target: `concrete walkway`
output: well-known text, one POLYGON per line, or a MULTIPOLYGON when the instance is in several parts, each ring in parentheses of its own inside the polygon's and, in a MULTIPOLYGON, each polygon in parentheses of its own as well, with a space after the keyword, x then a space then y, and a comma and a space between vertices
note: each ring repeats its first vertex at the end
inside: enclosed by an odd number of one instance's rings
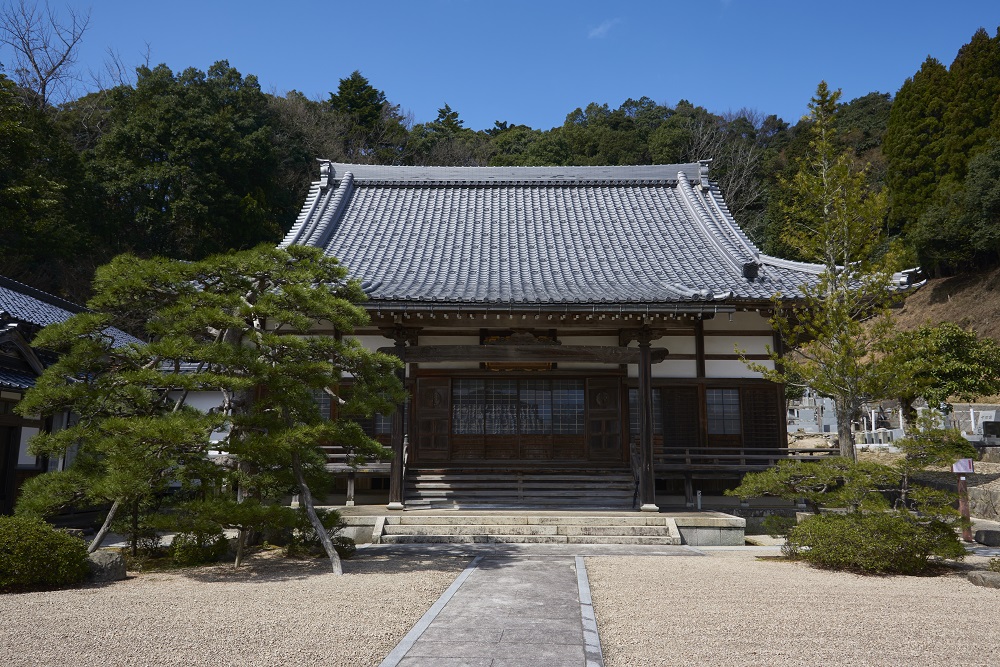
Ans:
POLYGON ((476 555, 466 569, 382 663, 381 667, 522 667, 542 665, 549 667, 600 667, 604 665, 583 556, 619 554, 700 556, 700 551, 687 547, 632 547, 616 545, 487 545, 466 545, 444 548, 433 545, 373 545, 364 548, 379 553, 405 552, 411 555, 457 551, 476 555))

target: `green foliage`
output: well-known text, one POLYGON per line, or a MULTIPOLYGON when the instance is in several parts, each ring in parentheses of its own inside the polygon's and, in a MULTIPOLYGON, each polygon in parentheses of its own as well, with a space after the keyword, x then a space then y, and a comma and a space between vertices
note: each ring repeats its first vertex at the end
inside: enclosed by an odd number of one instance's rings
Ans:
MULTIPOLYGON (((285 527, 283 534, 277 536, 281 542, 276 542, 284 545, 286 555, 290 556, 307 555, 319 555, 324 552, 319 537, 304 509, 294 513, 294 519, 292 523, 285 527)), ((353 540, 344 536, 336 535, 346 524, 336 510, 328 509, 317 509, 316 511, 323 526, 332 537, 335 549, 341 558, 349 558, 354 555, 356 548, 353 540)))
POLYGON ((276 242, 282 233, 277 220, 290 221, 300 201, 282 188, 273 175, 279 171, 281 155, 274 141, 274 117, 254 75, 244 77, 222 60, 204 72, 190 68, 176 75, 165 65, 139 68, 136 86, 120 86, 110 92, 108 126, 87 158, 88 169, 101 186, 114 235, 105 240, 117 251, 127 250, 195 260, 230 248, 250 248, 263 241, 276 242))
POLYGON ((897 490, 901 480, 900 473, 890 467, 869 462, 855 463, 845 457, 826 457, 815 461, 780 461, 777 466, 760 472, 747 474, 738 487, 725 491, 726 495, 746 498, 769 496, 792 501, 803 499, 814 509, 823 506, 870 510, 881 510, 890 507, 884 494, 897 490))
POLYGON ((183 567, 215 562, 224 557, 229 550, 229 542, 220 530, 210 531, 186 532, 175 535, 170 547, 171 560, 177 565, 183 567))
POLYGON ((809 517, 789 531, 787 544, 784 550, 787 555, 804 560, 818 567, 859 572, 869 574, 921 574, 927 571, 930 557, 960 559, 964 557, 965 551, 951 526, 938 519, 919 519, 907 513, 885 512, 857 512, 845 514, 826 514, 809 517))
POLYGON ((406 144, 407 129, 399 107, 388 102, 383 91, 374 88, 357 69, 348 77, 340 80, 337 93, 331 93, 329 103, 331 109, 345 120, 341 136, 343 155, 348 160, 362 163, 395 164, 402 159, 406 144))
POLYGON ((1000 344, 990 338, 980 338, 974 331, 950 322, 943 322, 935 326, 925 325, 915 330, 898 332, 888 344, 888 363, 905 381, 899 383, 898 392, 902 405, 909 406, 917 397, 923 397, 930 406, 941 406, 954 396, 963 401, 972 401, 979 397, 1000 393, 1000 344))
POLYGON ((63 510, 84 504, 88 496, 88 479, 78 468, 62 471, 57 471, 29 478, 23 482, 15 507, 15 515, 43 519, 54 515, 63 510))
POLYGON ((992 558, 989 562, 987 567, 988 571, 995 572, 1000 572, 1000 558, 992 558))
POLYGON ((961 520, 955 507, 956 494, 913 483, 914 474, 931 466, 949 465, 957 459, 975 456, 975 448, 955 431, 935 429, 924 423, 923 428, 910 437, 896 442, 905 455, 893 467, 869 462, 855 463, 845 458, 831 458, 814 461, 784 461, 772 469, 746 475, 740 485, 726 494, 744 498, 770 496, 791 500, 803 499, 818 513, 821 507, 846 508, 847 514, 816 515, 788 531, 786 552, 818 566, 872 573, 919 573, 927 569, 927 557, 962 558, 965 552, 954 530, 961 520))
POLYGON ((79 539, 57 530, 39 519, 27 517, 0 517, 0 592, 36 590, 76 585, 83 581, 89 572, 89 564, 85 544, 79 539))
POLYGON ((993 37, 980 28, 960 50, 949 69, 930 57, 913 77, 906 81, 896 97, 888 124, 885 149, 891 198, 890 224, 893 230, 902 230, 925 268, 935 274, 979 266, 995 266, 1000 260, 1000 244, 996 230, 996 177, 998 172, 995 142, 1000 139, 1000 111, 995 102, 1000 93, 1000 31, 993 37))
POLYGON ((765 517, 762 522, 762 528, 766 534, 775 538, 782 537, 786 537, 788 533, 797 523, 795 517, 789 517, 776 514, 772 514, 765 517))
POLYGON ((775 382, 800 382, 833 399, 836 407, 841 455, 854 458, 854 447, 851 423, 857 420, 867 399, 886 396, 899 378, 882 357, 893 327, 887 311, 894 298, 890 289, 893 265, 891 256, 884 253, 882 230, 885 207, 885 194, 869 188, 866 169, 857 167, 853 153, 845 153, 835 142, 838 92, 831 92, 824 81, 820 83, 810 105, 809 152, 797 161, 798 171, 784 185, 791 197, 784 203, 785 239, 804 258, 821 264, 824 270, 813 283, 803 285, 798 299, 790 307, 782 301, 792 295, 777 296, 772 324, 795 355, 783 355, 773 351, 774 371, 758 363, 749 366, 775 382))

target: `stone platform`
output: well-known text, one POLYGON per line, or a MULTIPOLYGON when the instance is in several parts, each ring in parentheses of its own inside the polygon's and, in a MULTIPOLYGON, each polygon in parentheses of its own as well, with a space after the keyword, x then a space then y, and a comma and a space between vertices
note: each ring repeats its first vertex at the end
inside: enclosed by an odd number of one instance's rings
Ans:
POLYGON ((684 511, 650 514, 631 511, 556 511, 551 509, 449 510, 412 510, 390 511, 381 506, 337 507, 348 526, 342 533, 361 544, 473 544, 478 543, 672 545, 711 546, 743 546, 745 539, 745 519, 716 511, 684 511))

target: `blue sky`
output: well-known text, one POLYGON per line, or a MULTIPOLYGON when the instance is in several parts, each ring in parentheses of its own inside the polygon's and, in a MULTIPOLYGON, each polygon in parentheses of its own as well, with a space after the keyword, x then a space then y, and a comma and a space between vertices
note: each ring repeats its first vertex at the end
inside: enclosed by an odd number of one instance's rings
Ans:
MULTIPOLYGON (((99 0, 86 2, 51 0, 53 7, 91 8, 91 26, 81 50, 81 65, 99 71, 110 47, 127 63, 139 64, 148 42, 153 62, 179 70, 192 66, 203 70, 223 58, 245 74, 255 74, 266 92, 300 91, 311 97, 324 97, 356 68, 419 122, 431 121, 446 101, 473 130, 489 127, 498 119, 543 129, 562 124, 567 113, 590 102, 608 103, 613 109, 629 98, 647 97, 672 106, 682 98, 717 112, 749 107, 796 122, 821 78, 843 91, 845 101, 874 91, 894 93, 930 54, 948 65, 980 25, 993 35, 1000 24, 1000 4, 996 0, 942 3, 922 0, 814 2, 810 0, 714 0, 606 2, 549 0, 490 2, 447 0, 352 2, 169 0, 162 2, 99 0)), ((9 63, 9 54, 0 50, 0 62, 9 63)))

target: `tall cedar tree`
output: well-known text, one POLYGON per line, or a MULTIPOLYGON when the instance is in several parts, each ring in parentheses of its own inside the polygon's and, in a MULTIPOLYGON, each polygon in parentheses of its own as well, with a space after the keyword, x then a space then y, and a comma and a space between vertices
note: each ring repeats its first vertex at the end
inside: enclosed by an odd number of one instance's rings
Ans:
POLYGON ((771 351, 776 370, 769 370, 758 364, 750 364, 775 382, 800 381, 834 400, 837 415, 839 444, 842 456, 855 458, 852 423, 860 418, 866 400, 891 394, 895 373, 878 359, 891 333, 892 322, 886 313, 893 296, 890 290, 891 271, 886 261, 875 257, 883 242, 881 235, 885 209, 885 194, 869 189, 865 170, 857 168, 852 152, 841 153, 834 141, 835 115, 840 92, 831 92, 825 82, 821 82, 809 105, 811 138, 808 155, 798 161, 798 171, 790 181, 782 183, 792 196, 784 211, 786 241, 805 257, 824 266, 816 281, 802 287, 797 302, 790 306, 776 301, 776 314, 771 322, 794 353, 783 356, 771 351))
MULTIPOLYGON (((171 414, 180 413, 189 391, 211 389, 221 392, 222 404, 218 414, 228 431, 224 441, 211 446, 225 451, 235 466, 231 471, 253 495, 255 475, 272 476, 291 473, 311 523, 329 555, 333 572, 341 572, 339 558, 314 508, 311 481, 325 478, 322 445, 335 443, 347 447, 358 460, 390 454, 347 416, 387 413, 404 397, 395 373, 399 360, 363 349, 355 340, 340 337, 368 321, 366 312, 357 304, 365 298, 357 282, 347 279, 345 268, 315 249, 295 246, 282 250, 262 246, 252 250, 213 256, 198 262, 161 259, 142 260, 129 255, 120 256, 98 271, 91 307, 109 314, 113 321, 124 326, 142 326, 150 342, 128 350, 142 362, 134 372, 118 377, 121 393, 143 397, 153 388, 176 382, 171 414), (322 420, 314 397, 316 392, 329 392, 341 406, 337 420, 322 420), (351 377, 349 395, 340 394, 344 374, 351 377), (317 325, 335 335, 308 336, 317 325)), ((32 410, 46 414, 66 407, 77 408, 70 395, 73 384, 64 378, 88 373, 85 365, 71 373, 62 373, 41 385, 53 387, 51 399, 30 391, 25 400, 32 410)), ((208 433, 220 425, 215 421, 190 434, 187 444, 201 454, 209 447, 208 433)), ((131 440, 137 451, 150 445, 144 437, 131 440)), ((99 359, 94 343, 87 343, 92 351, 90 364, 99 359)), ((104 376, 99 365, 93 371, 98 380, 104 376)))

